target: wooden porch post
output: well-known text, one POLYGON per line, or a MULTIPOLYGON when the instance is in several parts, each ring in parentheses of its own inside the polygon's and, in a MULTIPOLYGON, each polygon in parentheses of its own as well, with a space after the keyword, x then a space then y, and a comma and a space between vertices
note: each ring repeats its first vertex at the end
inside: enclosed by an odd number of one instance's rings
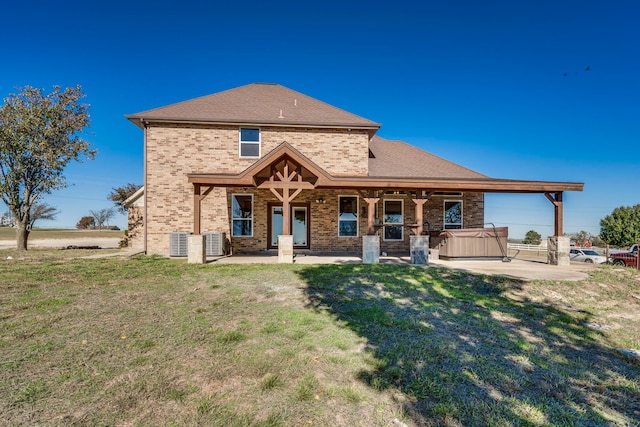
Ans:
POLYGON ((544 193, 547 198, 554 206, 554 236, 563 236, 563 192, 557 192, 552 194, 550 193, 544 193))
POLYGON ((283 188, 282 202, 283 204, 283 214, 282 218, 283 224, 282 228, 283 230, 283 235, 291 235, 290 222, 290 210, 289 206, 290 202, 289 193, 289 188, 283 188))
POLYGON ((201 233, 201 216, 200 207, 201 207, 200 200, 201 202, 200 195, 200 188, 201 188, 200 184, 194 184, 194 222, 193 233, 197 235, 201 233))
POLYGON ((211 192, 214 187, 212 185, 206 186, 207 188, 204 193, 201 194, 201 190, 202 186, 201 184, 194 183, 194 221, 193 234, 197 235, 201 234, 201 201, 211 192))
POLYGON ((422 235, 424 230, 424 226, 423 225, 424 221, 424 217, 423 213, 424 205, 429 199, 431 193, 427 194, 426 198, 422 198, 421 190, 416 190, 416 197, 411 199, 416 205, 416 222, 417 226, 415 228, 415 235, 422 235))
POLYGON ((295 170, 289 173, 289 167, 288 163, 285 163, 283 173, 276 170, 275 176, 277 176, 280 181, 276 183, 274 175, 271 176, 269 181, 270 185, 268 187, 283 205, 283 215, 282 219, 283 223, 283 235, 291 235, 290 222, 290 202, 298 195, 299 195, 305 185, 302 179, 302 175, 295 170), (276 188, 282 189, 282 195, 277 192, 276 188), (295 189, 292 195, 290 189, 295 189), (297 179, 295 182, 294 179, 297 175, 297 179))
POLYGON ((368 222, 367 235, 375 235, 375 212, 377 203, 380 199, 376 197, 373 198, 369 197, 364 199, 368 204, 368 208, 367 212, 368 216, 368 222))
POLYGON ((368 205, 367 214, 368 222, 367 235, 375 235, 375 213, 376 205, 380 198, 375 195, 373 190, 370 190, 368 196, 362 191, 358 190, 358 191, 363 199, 368 205))

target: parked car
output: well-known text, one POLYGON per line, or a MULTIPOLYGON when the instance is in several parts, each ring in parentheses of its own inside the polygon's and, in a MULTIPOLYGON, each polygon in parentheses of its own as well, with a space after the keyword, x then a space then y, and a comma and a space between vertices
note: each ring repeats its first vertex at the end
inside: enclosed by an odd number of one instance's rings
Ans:
POLYGON ((570 250, 570 260, 575 261, 588 263, 599 264, 605 263, 607 261, 606 257, 593 250, 589 249, 580 249, 574 248, 570 250))
POLYGON ((608 263, 615 265, 626 266, 637 266, 638 258, 638 245, 636 244, 632 246, 630 251, 628 252, 612 253, 609 259, 608 263))

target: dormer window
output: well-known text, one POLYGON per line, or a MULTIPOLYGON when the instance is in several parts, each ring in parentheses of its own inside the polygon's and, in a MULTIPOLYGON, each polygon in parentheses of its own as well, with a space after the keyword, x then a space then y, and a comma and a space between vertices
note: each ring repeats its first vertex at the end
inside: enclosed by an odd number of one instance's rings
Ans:
POLYGON ((260 145, 260 129, 252 128, 240 128, 240 133, 239 140, 240 138, 239 149, 239 156, 242 158, 259 158, 261 150, 260 145))

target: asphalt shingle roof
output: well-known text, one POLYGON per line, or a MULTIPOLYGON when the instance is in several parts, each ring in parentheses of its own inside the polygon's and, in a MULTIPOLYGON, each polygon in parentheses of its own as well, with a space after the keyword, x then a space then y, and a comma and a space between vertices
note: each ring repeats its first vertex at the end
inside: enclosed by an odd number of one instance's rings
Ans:
POLYGON ((166 121, 189 122, 231 123, 265 125, 297 125, 351 127, 377 130, 381 125, 374 122, 323 102, 278 84, 254 83, 248 85, 142 112, 126 116, 134 122, 141 119, 166 121))
POLYGON ((432 178, 453 178, 462 179, 489 178, 484 175, 452 162, 439 157, 402 141, 390 140, 375 136, 370 141, 369 148, 374 157, 369 159, 369 176, 376 177, 432 178))

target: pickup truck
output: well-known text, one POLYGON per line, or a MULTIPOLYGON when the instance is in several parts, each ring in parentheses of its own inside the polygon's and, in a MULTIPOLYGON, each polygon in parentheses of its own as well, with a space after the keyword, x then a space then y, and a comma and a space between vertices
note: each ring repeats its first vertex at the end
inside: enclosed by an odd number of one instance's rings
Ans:
POLYGON ((629 252, 612 253, 610 256, 609 261, 610 264, 624 266, 637 266, 638 258, 638 246, 639 245, 635 244, 631 247, 629 252))

